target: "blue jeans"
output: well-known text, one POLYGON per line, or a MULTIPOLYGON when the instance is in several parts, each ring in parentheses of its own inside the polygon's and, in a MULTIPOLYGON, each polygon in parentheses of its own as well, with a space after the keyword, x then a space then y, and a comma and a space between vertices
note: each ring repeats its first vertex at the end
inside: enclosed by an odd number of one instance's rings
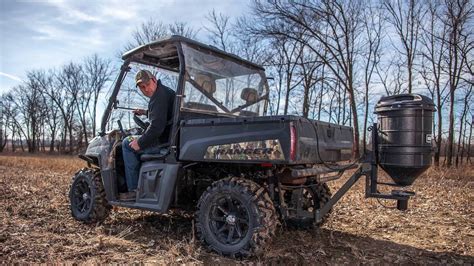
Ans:
POLYGON ((139 176, 140 166, 141 166, 140 155, 145 154, 155 154, 160 152, 160 147, 150 147, 142 150, 136 151, 132 149, 129 145, 132 141, 128 137, 123 140, 122 145, 122 149, 125 168, 125 177, 128 189, 130 191, 137 189, 139 176))

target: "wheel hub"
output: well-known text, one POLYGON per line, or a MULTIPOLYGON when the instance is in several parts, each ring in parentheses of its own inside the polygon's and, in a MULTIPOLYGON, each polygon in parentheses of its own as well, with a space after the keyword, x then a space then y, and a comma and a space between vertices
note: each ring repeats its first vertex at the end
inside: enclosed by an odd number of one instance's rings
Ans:
POLYGON ((82 197, 85 201, 86 200, 89 198, 89 195, 86 193, 83 193, 82 197))
POLYGON ((236 216, 232 214, 228 214, 230 215, 227 215, 225 219, 227 224, 231 225, 235 225, 236 220, 236 216))

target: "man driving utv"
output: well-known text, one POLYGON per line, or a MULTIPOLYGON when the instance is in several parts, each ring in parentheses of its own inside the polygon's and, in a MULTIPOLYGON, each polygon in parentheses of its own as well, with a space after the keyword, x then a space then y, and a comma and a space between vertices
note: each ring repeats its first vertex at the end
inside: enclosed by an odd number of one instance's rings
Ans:
POLYGON ((144 95, 150 99, 148 105, 148 110, 137 109, 132 112, 137 115, 147 115, 150 123, 143 134, 138 138, 128 137, 123 140, 122 145, 123 156, 125 167, 125 177, 129 193, 120 193, 120 200, 134 200, 136 197, 136 191, 138 183, 140 164, 140 155, 146 153, 151 154, 160 152, 158 145, 163 144, 168 142, 172 123, 168 123, 172 118, 175 96, 175 92, 168 87, 164 85, 148 70, 140 70, 135 77, 136 85, 144 95))

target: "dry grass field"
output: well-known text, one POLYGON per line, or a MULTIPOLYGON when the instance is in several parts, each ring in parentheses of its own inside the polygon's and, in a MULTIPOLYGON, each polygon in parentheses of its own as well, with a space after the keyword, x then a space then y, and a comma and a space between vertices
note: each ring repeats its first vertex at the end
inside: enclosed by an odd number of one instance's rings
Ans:
MULTIPOLYGON (((277 236, 263 255, 236 261, 209 253, 193 239, 191 214, 174 210, 168 214, 162 215, 144 211, 115 208, 109 218, 102 224, 86 225, 75 221, 70 214, 67 195, 71 177, 79 169, 85 166, 84 162, 73 157, 41 156, 11 156, 1 155, 0 160, 0 263, 22 262, 77 263, 135 262, 154 263, 270 263, 295 264, 310 263, 339 264, 343 263, 398 264, 474 264, 474 165, 457 170, 431 169, 416 181, 412 189, 418 194, 410 202, 408 211, 403 212, 390 208, 395 202, 382 201, 383 207, 376 199, 364 199, 364 180, 360 181, 334 208, 329 220, 323 227, 306 231, 289 230, 280 228, 277 236)), ((343 184, 343 179, 330 184, 333 189, 343 184)))

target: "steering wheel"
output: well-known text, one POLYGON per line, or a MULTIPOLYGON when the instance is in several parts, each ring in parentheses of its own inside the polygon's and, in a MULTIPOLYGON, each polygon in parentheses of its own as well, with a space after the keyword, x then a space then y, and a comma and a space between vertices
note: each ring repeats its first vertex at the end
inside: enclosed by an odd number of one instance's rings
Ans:
POLYGON ((138 117, 138 116, 134 114, 133 119, 134 121, 138 126, 144 130, 146 130, 148 128, 149 124, 148 122, 145 122, 138 117))

